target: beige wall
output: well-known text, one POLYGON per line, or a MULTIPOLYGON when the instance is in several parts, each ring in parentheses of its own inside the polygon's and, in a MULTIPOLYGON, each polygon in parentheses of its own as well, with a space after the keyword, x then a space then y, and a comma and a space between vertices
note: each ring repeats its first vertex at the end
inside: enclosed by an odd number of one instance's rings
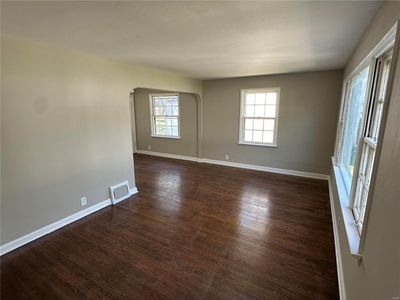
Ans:
POLYGON ((152 147, 150 151, 197 157, 197 105, 195 95, 187 93, 179 93, 180 107, 180 139, 172 139, 156 137, 151 137, 150 113, 149 98, 149 94, 156 93, 162 93, 167 91, 156 90, 137 88, 139 89, 135 89, 135 109, 136 131, 138 150, 144 150, 149 151, 148 146, 152 147))
POLYGON ((203 145, 204 157, 209 159, 224 160, 227 153, 230 157, 230 161, 235 162, 309 172, 328 174, 330 167, 330 157, 333 150, 342 79, 342 70, 261 76, 213 80, 205 81, 203 85, 204 100, 203 107, 204 141, 203 145), (276 148, 248 145, 238 145, 240 94, 240 89, 249 88, 265 88, 268 87, 280 87, 280 98, 279 121, 277 139, 278 147, 276 148))
POLYGON ((108 187, 127 179, 133 187, 134 183, 129 110, 129 93, 136 87, 155 87, 168 90, 176 90, 201 94, 202 86, 200 81, 188 79, 172 73, 100 59, 96 57, 76 52, 63 50, 44 45, 3 37, 1 41, 1 222, 1 244, 11 241, 44 226, 81 210, 80 197, 87 196, 88 204, 85 208, 109 198, 108 187))
MULTIPOLYGON (((375 189, 373 194, 364 245, 362 262, 359 266, 355 259, 350 254, 345 230, 341 217, 340 205, 333 174, 331 176, 332 181, 336 217, 339 222, 338 228, 347 300, 364 300, 393 299, 400 296, 400 219, 399 215, 400 209, 400 187, 399 183, 400 173, 400 61, 397 57, 397 64, 393 90, 391 95, 390 105, 375 184, 375 189)), ((361 41, 346 69, 349 74, 374 47, 400 16, 400 2, 389 2, 384 4, 361 41)))
POLYGON ((394 24, 395 20, 399 18, 400 5, 400 1, 385 1, 381 8, 371 22, 368 28, 363 35, 356 48, 352 54, 345 68, 345 75, 349 74, 352 70, 356 68, 358 64, 362 61, 375 46, 380 40, 383 36, 394 24))

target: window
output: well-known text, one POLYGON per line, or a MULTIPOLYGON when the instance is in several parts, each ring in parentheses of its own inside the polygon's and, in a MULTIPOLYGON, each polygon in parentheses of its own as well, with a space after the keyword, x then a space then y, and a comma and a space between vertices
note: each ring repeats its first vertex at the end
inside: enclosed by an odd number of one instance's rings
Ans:
POLYGON ((248 144, 266 146, 276 146, 278 121, 279 99, 279 88, 270 88, 266 89, 249 89, 241 90, 240 121, 239 144, 248 144))
POLYGON ((361 141, 361 154, 357 179, 354 191, 354 198, 352 208, 356 225, 360 233, 363 226, 368 194, 370 188, 372 173, 377 145, 378 136, 382 118, 384 102, 392 57, 392 53, 390 52, 377 60, 376 71, 376 93, 372 98, 369 107, 365 129, 365 133, 361 141))
POLYGON ((338 163, 348 192, 350 192, 353 174, 359 139, 361 135, 362 126, 362 122, 367 95, 367 87, 369 71, 370 66, 368 66, 350 80, 347 84, 347 95, 348 100, 344 112, 342 121, 343 127, 343 134, 338 163))
POLYGON ((153 137, 176 138, 180 138, 180 128, 179 105, 179 94, 151 94, 150 99, 151 128, 153 137))
POLYGON ((359 72, 349 79, 345 84, 345 96, 339 126, 339 132, 336 156, 336 164, 339 169, 347 192, 348 200, 348 205, 353 215, 354 223, 360 235, 365 221, 365 215, 368 197, 373 175, 375 155, 378 143, 378 138, 384 109, 386 89, 388 81, 390 66, 392 59, 392 51, 389 51, 373 60, 370 65, 366 66, 359 72))

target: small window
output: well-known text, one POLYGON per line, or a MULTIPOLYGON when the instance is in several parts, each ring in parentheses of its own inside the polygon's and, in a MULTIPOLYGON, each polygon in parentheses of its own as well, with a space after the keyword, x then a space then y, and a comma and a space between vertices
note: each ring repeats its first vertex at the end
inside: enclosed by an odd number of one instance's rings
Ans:
POLYGON ((279 88, 268 88, 264 89, 247 89, 241 90, 240 121, 239 143, 266 146, 276 146, 278 121, 279 99, 279 88))
POLYGON ((180 138, 180 124, 179 101, 179 94, 151 94, 150 97, 151 131, 152 130, 151 134, 153 137, 176 138, 180 138))

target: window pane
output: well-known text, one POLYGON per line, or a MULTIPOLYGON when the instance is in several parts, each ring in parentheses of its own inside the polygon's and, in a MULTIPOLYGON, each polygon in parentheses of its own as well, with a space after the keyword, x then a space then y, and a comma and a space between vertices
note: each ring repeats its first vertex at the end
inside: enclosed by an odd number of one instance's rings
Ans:
POLYGON ((255 101, 255 94, 246 94, 246 105, 253 105, 255 101))
POLYGON ((367 172, 368 160, 368 152, 369 148, 364 142, 364 147, 361 158, 360 167, 359 171, 361 176, 365 177, 367 172))
POLYGON ((254 129, 257 130, 263 130, 263 120, 261 119, 255 119, 254 122, 254 129))
POLYGON ((153 97, 154 105, 157 106, 164 106, 165 104, 165 99, 160 97, 153 97))
POLYGON ((248 117, 254 117, 254 105, 246 105, 245 110, 245 116, 248 117))
POLYGON ((390 69, 391 59, 390 59, 385 62, 382 72, 382 77, 381 82, 379 88, 379 93, 375 111, 373 115, 372 124, 372 128, 370 136, 373 138, 377 139, 379 134, 379 130, 381 123, 382 116, 383 110, 383 105, 386 92, 388 78, 390 69))
POLYGON ((245 119, 245 130, 252 130, 253 128, 253 119, 245 119))
POLYGON ((366 165, 366 167, 365 174, 368 185, 371 179, 373 166, 375 153, 375 152, 376 151, 368 146, 366 147, 369 149, 368 154, 366 165))
POLYGON ((160 106, 160 102, 159 98, 157 98, 153 97, 154 106, 160 106))
POLYGON ((264 131, 263 134, 263 143, 273 143, 273 131, 264 131))
POLYGON ((275 92, 271 93, 267 93, 266 100, 266 104, 276 104, 277 93, 275 92))
POLYGON ((155 107, 154 110, 154 115, 164 115, 164 111, 163 107, 155 107))
POLYGON ((178 97, 176 96, 172 97, 171 96, 169 103, 173 106, 178 106, 178 97))
POLYGON ((359 221, 362 222, 364 218, 366 205, 367 201, 368 194, 368 190, 364 187, 362 196, 361 197, 360 206, 359 210, 360 209, 359 221))
POLYGON ((256 106, 258 104, 264 105, 265 103, 265 93, 257 93, 255 98, 255 102, 256 106))
POLYGON ((275 121, 270 119, 266 119, 265 121, 264 119, 264 130, 274 130, 274 125, 275 121))
POLYGON ((343 134, 343 138, 339 164, 347 175, 348 179, 346 183, 349 191, 350 188, 357 151, 358 143, 361 133, 361 122, 366 100, 366 94, 369 70, 369 67, 367 67, 351 81, 350 90, 350 97, 348 101, 343 134))
POLYGON ((260 142, 260 144, 263 140, 263 132, 261 131, 254 131, 253 134, 253 142, 260 142))
POLYGON ((275 133, 276 126, 275 124, 277 116, 278 93, 274 91, 268 92, 254 92, 251 90, 243 90, 241 101, 241 116, 243 119, 239 122, 243 122, 241 128, 240 140, 244 142, 259 144, 273 144, 276 138, 275 133))
POLYGON ((255 117, 264 117, 264 105, 255 105, 255 117))
POLYGON ((157 117, 156 116, 155 121, 156 126, 165 126, 166 124, 166 119, 163 117, 157 117))
POLYGON ((251 142, 252 142, 252 138, 253 132, 252 130, 245 130, 244 141, 251 142))
POLYGON ((161 135, 165 135, 166 133, 166 128, 163 126, 156 126, 156 134, 161 135))
POLYGON ((381 122, 383 110, 383 103, 378 102, 377 105, 377 107, 375 113, 373 122, 372 127, 371 137, 376 139, 378 138, 379 130, 381 122))
POLYGON ((354 213, 355 219, 359 220, 360 210, 360 205, 363 194, 363 190, 364 191, 362 182, 359 179, 357 186, 355 194, 354 207, 354 213))
POLYGON ((152 129, 152 134, 164 136, 178 136, 179 127, 179 99, 177 95, 170 96, 168 95, 163 96, 161 95, 159 96, 153 96, 152 99, 153 110, 154 126, 152 129), (178 117, 170 117, 174 115, 178 117))
POLYGON ((265 117, 267 117, 274 118, 276 114, 276 105, 266 105, 265 108, 265 117))
MULTIPOLYGON (((357 188, 356 201, 354 204, 354 208, 355 218, 358 222, 362 222, 365 213, 365 209, 367 201, 368 191, 364 185, 359 185, 357 188)), ((359 229, 362 225, 361 223, 359 229)))
POLYGON ((174 136, 178 136, 178 127, 172 127, 172 135, 174 136))
POLYGON ((168 106, 164 108, 165 110, 165 115, 169 116, 172 115, 172 107, 168 106))
POLYGON ((362 227, 362 221, 364 216, 367 199, 369 191, 370 181, 372 172, 372 168, 374 159, 375 150, 365 143, 363 143, 363 150, 360 165, 359 176, 357 182, 354 204, 353 209, 354 215, 356 220, 361 222, 358 227, 360 230, 362 227))

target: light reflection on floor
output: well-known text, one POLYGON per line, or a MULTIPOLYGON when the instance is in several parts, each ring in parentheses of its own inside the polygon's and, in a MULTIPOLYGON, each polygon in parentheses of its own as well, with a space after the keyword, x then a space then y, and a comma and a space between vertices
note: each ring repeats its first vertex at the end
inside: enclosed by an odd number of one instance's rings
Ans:
POLYGON ((244 186, 241 192, 240 199, 240 208, 238 217, 239 219, 239 230, 247 234, 251 231, 254 234, 264 237, 266 233, 268 223, 269 209, 269 203, 268 194, 263 191, 257 191, 252 187, 244 186))
POLYGON ((182 184, 181 173, 177 172, 165 171, 167 172, 161 172, 157 174, 156 181, 160 191, 166 191, 157 197, 157 203, 155 203, 161 210, 166 211, 174 215, 178 214, 181 208, 182 201, 181 192, 182 184))
POLYGON ((233 245, 231 245, 230 250, 232 254, 232 258, 239 262, 254 266, 261 262, 263 254, 262 251, 258 251, 263 244, 268 241, 269 231, 269 203, 268 194, 263 191, 255 191, 254 187, 244 186, 241 192, 238 212, 237 233, 239 237, 233 245), (252 251, 252 256, 247 254, 252 251), (248 247, 250 243, 253 247, 248 247))

